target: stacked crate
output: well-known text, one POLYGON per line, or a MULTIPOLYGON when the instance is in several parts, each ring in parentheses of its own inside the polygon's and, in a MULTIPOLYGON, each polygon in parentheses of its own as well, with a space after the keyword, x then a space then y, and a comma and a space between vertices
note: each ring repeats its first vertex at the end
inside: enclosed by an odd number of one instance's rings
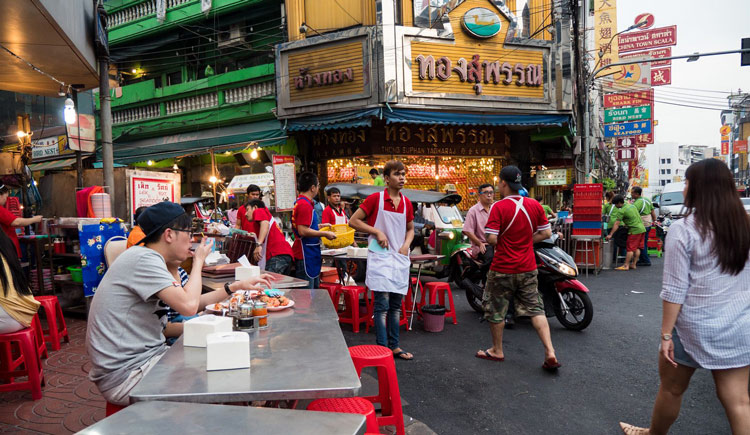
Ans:
POLYGON ((602 214, 603 184, 576 184, 574 187, 573 212, 573 220, 572 235, 577 236, 601 236, 602 232, 602 214))

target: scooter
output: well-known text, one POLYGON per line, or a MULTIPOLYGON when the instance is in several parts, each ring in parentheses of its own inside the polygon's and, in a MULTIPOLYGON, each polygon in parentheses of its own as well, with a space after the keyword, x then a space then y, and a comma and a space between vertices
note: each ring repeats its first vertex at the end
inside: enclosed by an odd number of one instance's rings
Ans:
MULTIPOLYGON (((578 331, 585 329, 591 323, 593 316, 593 305, 588 295, 589 291, 582 283, 575 278, 578 274, 578 269, 572 257, 555 244, 558 235, 554 235, 550 238, 534 245, 538 271, 538 287, 543 299, 546 317, 556 317, 561 324, 567 329, 578 331)), ((467 268, 467 276, 458 283, 465 289, 469 303, 475 311, 482 312, 481 300, 489 264, 472 259, 477 269, 467 268)))

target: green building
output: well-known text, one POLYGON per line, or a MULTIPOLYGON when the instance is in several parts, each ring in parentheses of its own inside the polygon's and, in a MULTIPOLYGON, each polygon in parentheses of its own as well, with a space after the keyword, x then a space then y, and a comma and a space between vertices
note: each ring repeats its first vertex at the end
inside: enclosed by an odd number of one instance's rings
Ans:
POLYGON ((114 155, 115 163, 178 171, 182 173, 182 196, 197 196, 210 187, 208 180, 212 174, 211 155, 215 158, 219 179, 227 183, 238 173, 263 171, 265 153, 252 153, 257 159, 246 158, 243 166, 236 164, 254 149, 273 149, 280 152, 287 142, 286 135, 274 114, 276 104, 274 46, 284 39, 280 4, 275 0, 109 0, 104 3, 108 16, 114 155))

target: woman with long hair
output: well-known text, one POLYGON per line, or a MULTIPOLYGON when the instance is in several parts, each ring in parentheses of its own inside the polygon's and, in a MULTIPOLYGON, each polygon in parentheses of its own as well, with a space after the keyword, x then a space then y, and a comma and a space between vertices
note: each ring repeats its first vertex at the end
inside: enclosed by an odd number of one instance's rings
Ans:
POLYGON ((650 428, 641 428, 620 422, 624 434, 666 434, 678 416, 683 395, 695 370, 699 368, 711 370, 719 399, 723 406, 734 434, 750 434, 750 400, 748 393, 750 365, 750 220, 739 199, 732 175, 725 164, 715 159, 706 159, 691 165, 686 172, 686 184, 684 192, 686 213, 684 218, 672 224, 666 240, 664 273, 662 290, 663 312, 659 361, 660 387, 655 401, 650 428))
POLYGON ((2 285, 2 295, 0 295, 0 334, 14 332, 29 327, 40 305, 33 297, 26 278, 18 258, 14 244, 1 230, 0 232, 0 285, 2 285))

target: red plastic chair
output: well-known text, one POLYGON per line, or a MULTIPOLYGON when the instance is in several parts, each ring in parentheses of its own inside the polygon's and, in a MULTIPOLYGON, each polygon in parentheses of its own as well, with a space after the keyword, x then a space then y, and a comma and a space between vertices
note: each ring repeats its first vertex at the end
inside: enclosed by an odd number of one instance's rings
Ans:
POLYGON ((32 320, 31 328, 34 329, 37 348, 40 358, 44 359, 48 359, 48 352, 44 338, 44 333, 42 325, 40 320, 38 314, 35 314, 32 320))
POLYGON ((105 416, 108 417, 127 407, 107 402, 106 401, 105 416))
POLYGON ((319 399, 312 402, 308 405, 307 410, 311 411, 332 412, 336 412, 354 414, 360 414, 366 416, 366 432, 379 433, 378 424, 374 407, 372 403, 360 397, 354 397, 352 398, 339 398, 319 399))
POLYGON ((31 390, 33 400, 38 400, 42 398, 42 386, 44 382, 41 360, 36 342, 35 332, 33 328, 26 328, 19 331, 0 335, 0 347, 3 353, 2 357, 3 365, 0 375, 0 379, 8 379, 9 383, 0 385, 0 392, 24 390, 31 390), (13 358, 12 354, 8 354, 14 343, 18 345, 20 355, 17 359, 13 358), (27 377, 24 381, 16 382, 14 378, 27 377), (24 367, 19 369, 20 365, 24 367))
MULTIPOLYGON (((413 284, 408 288, 407 293, 402 300, 401 311, 401 315, 399 323, 399 327, 407 325, 407 329, 408 331, 409 316, 409 312, 414 305, 414 299, 412 290, 413 284)), ((369 328, 374 326, 374 317, 372 316, 368 316, 366 324, 366 332, 369 332, 369 328)), ((374 316, 374 295, 370 292, 371 296, 372 304, 372 311, 374 316)), ((413 277, 412 280, 416 280, 413 277)))
POLYGON ((386 347, 375 345, 361 345, 348 348, 357 372, 359 376, 365 367, 376 367, 378 375, 379 391, 378 396, 363 397, 369 401, 380 404, 382 416, 376 418, 379 426, 392 425, 396 427, 396 434, 405 435, 404 421, 395 364, 392 351, 386 347))
POLYGON ((372 302, 370 298, 366 287, 362 286, 341 286, 336 293, 335 298, 336 303, 339 299, 339 295, 343 293, 346 307, 345 311, 339 314, 339 323, 352 324, 353 332, 358 333, 361 322, 367 322, 372 311, 372 302), (360 296, 364 297, 366 304, 366 313, 360 313, 360 296))
POLYGON ((336 283, 328 283, 320 282, 320 288, 327 290, 335 308, 338 309, 338 301, 336 297, 337 293, 341 286, 340 284, 336 283))
POLYGON ((64 339, 66 343, 70 342, 67 328, 57 296, 35 296, 35 300, 39 301, 44 309, 49 330, 45 330, 45 340, 52 344, 52 350, 60 350, 60 339, 64 339))
POLYGON ((443 282, 430 282, 425 284, 425 292, 422 293, 421 302, 417 305, 419 310, 426 305, 437 303, 444 306, 446 305, 446 293, 448 298, 448 305, 446 308, 445 318, 452 318, 453 324, 457 324, 457 320, 451 288, 449 283, 443 282), (429 295, 426 300, 427 293, 429 295))

